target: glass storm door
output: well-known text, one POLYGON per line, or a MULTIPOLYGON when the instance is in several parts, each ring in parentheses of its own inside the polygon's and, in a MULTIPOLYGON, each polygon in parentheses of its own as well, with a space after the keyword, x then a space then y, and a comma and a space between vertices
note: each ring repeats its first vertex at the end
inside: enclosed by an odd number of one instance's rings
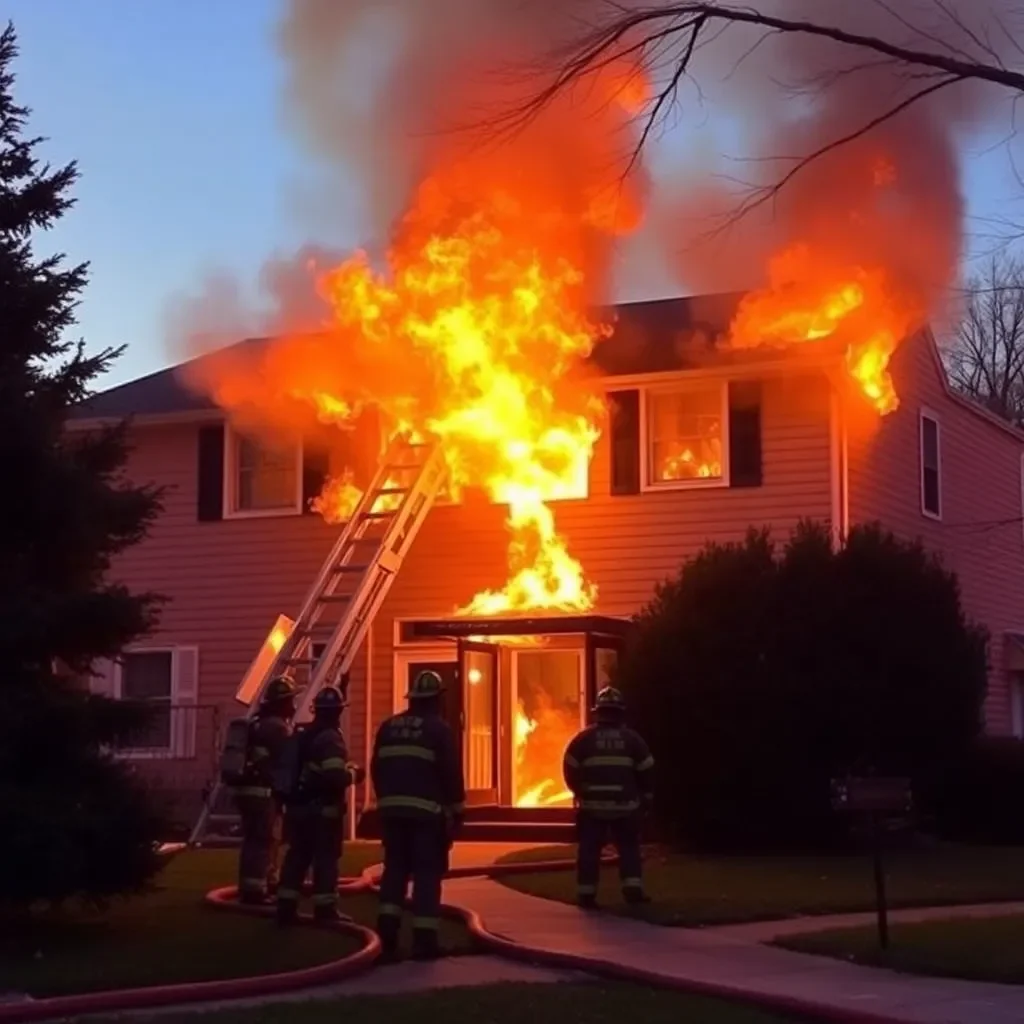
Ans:
POLYGON ((458 694, 452 704, 461 708, 458 733, 460 737, 467 793, 467 804, 496 804, 498 799, 498 648, 493 645, 460 640, 459 651, 458 694))

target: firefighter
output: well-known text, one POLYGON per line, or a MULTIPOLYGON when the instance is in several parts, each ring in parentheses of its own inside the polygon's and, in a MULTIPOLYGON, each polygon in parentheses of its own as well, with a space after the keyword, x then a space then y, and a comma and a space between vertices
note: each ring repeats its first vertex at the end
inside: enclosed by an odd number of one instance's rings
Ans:
POLYGON ((267 686, 259 708, 249 730, 245 771, 242 783, 234 792, 241 821, 242 841, 239 859, 239 900, 246 904, 264 904, 277 885, 277 880, 282 820, 282 805, 273 792, 274 774, 292 730, 292 722, 295 712, 295 687, 289 678, 283 676, 272 680, 267 686))
POLYGON ((621 692, 611 686, 600 690, 593 711, 596 721, 574 737, 565 751, 563 769, 566 786, 573 792, 577 821, 578 847, 577 873, 579 905, 584 908, 596 907, 601 851, 610 837, 618 852, 621 883, 624 899, 632 905, 647 902, 643 887, 640 843, 642 814, 652 801, 654 760, 645 742, 637 732, 625 725, 625 705, 621 692))
POLYGON ((279 922, 285 926, 295 920, 306 874, 312 868, 314 915, 316 922, 327 923, 349 920, 337 908, 339 865, 343 841, 347 788, 365 778, 365 771, 348 760, 346 745, 340 729, 340 719, 346 703, 336 687, 325 687, 313 700, 314 717, 312 725, 297 736, 296 781, 286 801, 285 832, 289 844, 282 869, 277 908, 279 922))
POLYGON ((376 734, 371 771, 381 823, 384 859, 378 915, 378 931, 386 958, 395 954, 408 882, 412 879, 413 956, 429 960, 441 954, 438 940, 442 880, 447 868, 449 851, 464 815, 465 783, 453 732, 441 716, 442 678, 434 671, 422 671, 416 676, 407 695, 409 709, 384 721, 376 734))

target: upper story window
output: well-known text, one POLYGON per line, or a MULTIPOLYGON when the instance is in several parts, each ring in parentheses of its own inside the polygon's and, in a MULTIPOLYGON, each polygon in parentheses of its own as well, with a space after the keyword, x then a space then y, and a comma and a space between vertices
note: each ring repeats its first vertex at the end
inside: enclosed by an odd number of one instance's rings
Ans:
POLYGON ((942 512, 941 489, 941 463, 939 419, 935 413, 922 409, 920 416, 920 464, 921 486, 921 506, 923 515, 940 520, 942 512))
POLYGON ((301 513, 303 500, 302 448, 300 444, 276 444, 229 429, 226 433, 225 514, 236 517, 293 514, 301 513))
POLYGON ((689 385, 670 389, 651 388, 644 391, 646 440, 645 487, 652 488, 721 485, 728 481, 728 436, 729 412, 728 389, 721 381, 709 384, 689 385))

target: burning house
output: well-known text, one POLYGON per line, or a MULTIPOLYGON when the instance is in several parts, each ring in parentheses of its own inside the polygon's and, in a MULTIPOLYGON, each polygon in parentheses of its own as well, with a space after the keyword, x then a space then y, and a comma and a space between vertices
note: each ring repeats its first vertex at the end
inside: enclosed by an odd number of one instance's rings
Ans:
MULTIPOLYGON (((630 616, 699 546, 767 525, 782 535, 806 517, 830 522, 837 539, 855 522, 878 520, 904 536, 920 537, 959 574, 967 612, 992 632, 987 724, 994 733, 1024 732, 1024 539, 1021 532, 1024 436, 949 390, 930 327, 959 271, 962 212, 947 92, 866 133, 854 131, 908 84, 887 64, 829 78, 810 103, 773 105, 755 68, 766 46, 729 71, 727 93, 748 117, 754 155, 818 153, 728 234, 685 247, 682 212, 730 209, 711 174, 659 195, 636 155, 654 91, 628 42, 600 62, 583 89, 554 91, 508 132, 448 131, 488 109, 522 112, 523 93, 487 71, 519 60, 536 83, 537 50, 577 33, 589 4, 395 0, 384 23, 378 3, 327 4, 292 0, 281 31, 290 119, 319 158, 359 176, 366 233, 382 251, 334 259, 301 276, 316 284, 312 314, 283 305, 266 338, 190 352, 181 365, 98 395, 80 409, 76 427, 132 416, 132 477, 169 485, 165 512, 148 539, 117 562, 120 579, 170 597, 158 634, 96 680, 97 688, 164 708, 151 736, 128 754, 194 801, 212 774, 217 731, 276 669, 288 669, 313 692, 347 671, 351 704, 345 725, 353 756, 366 759, 375 725, 401 705, 411 674, 429 665, 449 680, 447 712, 458 732, 479 829, 565 815, 560 753, 614 661, 630 616), (756 281, 754 291, 607 306, 614 261, 646 216, 681 281, 709 293, 756 281)), ((822 74, 836 63, 816 42, 792 35, 781 42, 784 69, 822 74)), ((959 91, 956 114, 973 109, 974 93, 959 91)), ((373 808, 368 782, 358 810, 373 808)))
MULTIPOLYGON (((187 386, 196 366, 167 370, 100 394, 81 410, 78 428, 131 414, 135 448, 130 475, 170 486, 166 510, 150 538, 124 556, 117 576, 171 597, 158 633, 93 684, 117 696, 167 705, 151 737, 128 753, 182 801, 184 818, 198 810, 200 793, 213 776, 217 733, 280 667, 317 687, 349 671, 347 733, 353 756, 366 759, 375 725, 402 706, 408 681, 423 667, 435 668, 449 683, 446 711, 460 738, 478 836, 522 834, 523 823, 552 835, 569 802, 559 775, 562 751, 612 667, 632 614, 704 541, 738 539, 752 524, 786 532, 804 517, 830 521, 838 537, 854 522, 879 520, 905 536, 921 536, 960 576, 967 610, 993 632, 987 726, 996 733, 1023 732, 1024 543, 1019 528, 976 534, 963 524, 1020 518, 1024 437, 948 389, 931 334, 922 330, 899 345, 881 379, 863 384, 847 344, 833 336, 798 347, 724 346, 724 329, 747 308, 736 295, 625 305, 605 317, 612 325, 585 360, 572 415, 561 425, 543 395, 511 398, 501 380, 479 391, 481 408, 452 411, 494 439, 496 456, 489 462, 482 447, 447 450, 425 423, 398 423, 370 405, 340 429, 322 416, 348 399, 317 393, 306 427, 285 444, 187 386), (485 419, 492 401, 514 418, 508 436, 485 419)), ((232 387, 251 386, 250 378, 298 390, 274 362, 277 343, 252 340, 226 354, 232 387)), ((373 794, 368 785, 358 797, 362 827, 373 830, 373 794)))

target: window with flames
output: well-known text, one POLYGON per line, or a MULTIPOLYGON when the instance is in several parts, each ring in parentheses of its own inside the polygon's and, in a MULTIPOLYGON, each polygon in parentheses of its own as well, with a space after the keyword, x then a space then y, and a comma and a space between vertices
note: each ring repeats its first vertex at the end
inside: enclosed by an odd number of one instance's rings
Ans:
POLYGON ((714 482, 723 480, 723 439, 726 417, 722 386, 717 384, 709 387, 663 392, 651 391, 646 395, 649 463, 649 481, 651 485, 664 484, 714 482))

